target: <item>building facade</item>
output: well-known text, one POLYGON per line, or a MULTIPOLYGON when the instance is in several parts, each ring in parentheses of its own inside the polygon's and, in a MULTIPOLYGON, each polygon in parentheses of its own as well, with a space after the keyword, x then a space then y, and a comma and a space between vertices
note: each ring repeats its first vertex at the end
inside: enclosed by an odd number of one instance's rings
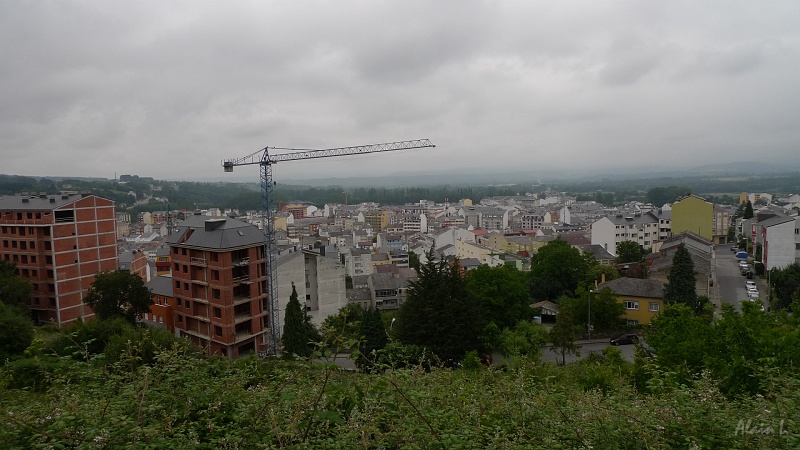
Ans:
POLYGON ((202 216, 192 216, 178 225, 178 229, 166 240, 171 249, 173 292, 175 298, 174 315, 174 327, 177 335, 185 337, 211 354, 219 354, 234 358, 247 355, 251 352, 263 353, 267 351, 269 317, 267 279, 265 271, 264 234, 254 226, 230 218, 210 218, 202 216))
POLYGON ((79 319, 86 320, 93 317, 93 311, 82 302, 99 271, 117 270, 116 219, 114 203, 110 200, 89 194, 39 195, 27 195, 0 196, 0 256, 8 262, 16 264, 20 275, 28 279, 33 285, 30 307, 34 318, 38 323, 51 323, 61 326, 67 326, 79 319))
POLYGON ((713 242, 714 234, 714 205, 702 198, 694 195, 690 195, 675 202, 672 206, 672 231, 673 235, 677 235, 686 231, 692 232, 708 240, 713 242))

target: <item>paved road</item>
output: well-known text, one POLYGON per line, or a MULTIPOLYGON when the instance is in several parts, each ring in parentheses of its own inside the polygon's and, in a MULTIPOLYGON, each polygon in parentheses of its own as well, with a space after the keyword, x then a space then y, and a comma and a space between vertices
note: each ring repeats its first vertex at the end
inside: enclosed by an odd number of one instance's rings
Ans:
MULTIPOLYGON (((718 290, 721 303, 732 304, 739 311, 741 311, 741 301, 749 299, 748 298, 745 282, 747 278, 741 275, 738 265, 738 260, 730 249, 730 245, 720 245, 715 247, 716 259, 716 280, 718 284, 718 290)), ((764 295, 763 289, 757 282, 762 298, 764 295)))
MULTIPOLYGON (((608 340, 599 341, 598 339, 590 342, 583 342, 578 344, 581 346, 580 353, 580 357, 573 355, 566 355, 566 362, 570 363, 586 357, 591 353, 601 353, 604 348, 610 346, 608 340)), ((561 362, 561 355, 554 351, 551 351, 547 345, 543 349, 542 356, 542 360, 545 361, 561 362)), ((630 363, 634 361, 635 345, 621 345, 617 347, 622 351, 623 355, 630 363)))

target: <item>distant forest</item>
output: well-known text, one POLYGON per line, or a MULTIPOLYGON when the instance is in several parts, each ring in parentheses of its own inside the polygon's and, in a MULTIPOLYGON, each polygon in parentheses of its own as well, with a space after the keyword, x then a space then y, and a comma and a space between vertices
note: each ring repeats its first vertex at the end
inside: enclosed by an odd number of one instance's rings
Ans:
MULTIPOLYGON (((477 202, 487 197, 521 195, 528 193, 565 192, 582 200, 593 200, 608 206, 617 205, 633 200, 650 202, 658 206, 675 201, 678 197, 693 193, 720 204, 737 204, 740 192, 767 192, 775 195, 800 193, 800 173, 767 176, 714 178, 702 177, 635 179, 611 179, 581 182, 562 182, 550 184, 479 185, 451 185, 403 187, 370 187, 344 188, 340 186, 316 187, 293 185, 277 185, 273 196, 276 202, 306 202, 321 207, 326 203, 353 204, 364 202, 397 205, 425 200, 457 202, 465 197, 477 202)), ((262 208, 260 188, 257 183, 189 182, 166 181, 132 175, 120 176, 124 182, 101 179, 60 179, 7 175, 0 175, 0 196, 24 192, 55 194, 64 191, 88 191, 116 202, 118 209, 133 212, 173 209, 201 209, 213 207, 253 210, 262 208)))

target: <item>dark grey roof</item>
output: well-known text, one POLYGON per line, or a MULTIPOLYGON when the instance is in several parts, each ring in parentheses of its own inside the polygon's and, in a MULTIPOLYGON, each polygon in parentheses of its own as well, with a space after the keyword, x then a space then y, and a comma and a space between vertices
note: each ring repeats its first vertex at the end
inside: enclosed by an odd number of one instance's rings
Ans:
POLYGON ((769 227, 781 224, 788 222, 794 221, 795 217, 784 216, 786 217, 773 217, 758 223, 764 227, 769 227))
POLYGON ((156 256, 169 256, 170 254, 170 248, 166 246, 162 246, 158 248, 156 252, 156 256))
POLYGON ((663 299, 664 295, 664 284, 656 280, 623 277, 614 280, 599 284, 597 289, 602 289, 606 287, 610 288, 615 294, 633 297, 652 298, 658 298, 663 299))
POLYGON ((349 302, 360 301, 371 301, 371 294, 369 288, 356 288, 352 289, 346 289, 346 297, 349 302))
POLYGON ((264 243, 264 234, 255 226, 230 218, 211 218, 207 216, 191 216, 178 225, 178 230, 168 237, 167 243, 171 245, 177 245, 209 249, 231 249, 249 247, 264 243))
POLYGON ((173 290, 172 277, 164 276, 156 276, 144 285, 151 290, 153 294, 172 297, 174 295, 173 290))
POLYGON ((466 269, 471 268, 473 268, 481 266, 482 264, 480 260, 476 258, 465 258, 459 260, 459 264, 466 269))
POLYGON ((371 260, 374 261, 387 261, 389 260, 389 256, 387 254, 383 253, 379 253, 375 254, 371 254, 371 260))
POLYGON ((384 290, 404 288, 408 285, 408 279, 404 278, 396 278, 390 273, 374 273, 369 275, 372 280, 372 285, 374 290, 384 290))
POLYGON ((589 253, 593 255, 595 259, 615 259, 616 257, 606 250, 602 245, 594 244, 587 245, 580 245, 581 250, 585 253, 589 253))
POLYGON ((48 195, 41 194, 31 195, 25 195, 18 194, 10 195, 0 196, 0 210, 15 210, 38 211, 48 211, 53 210, 80 199, 84 196, 80 194, 48 195))

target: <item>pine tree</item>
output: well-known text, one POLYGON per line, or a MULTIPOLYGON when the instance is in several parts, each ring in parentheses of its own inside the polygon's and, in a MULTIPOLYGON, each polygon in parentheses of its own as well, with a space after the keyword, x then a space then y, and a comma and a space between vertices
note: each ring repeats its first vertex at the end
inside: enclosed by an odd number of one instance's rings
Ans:
POLYGON ((427 347, 447 365, 454 365, 460 362, 468 351, 479 349, 479 335, 484 325, 481 312, 476 299, 467 291, 460 264, 451 264, 442 260, 437 261, 432 249, 427 255, 427 262, 420 266, 418 279, 410 283, 407 300, 399 310, 395 327, 398 338, 402 343, 427 347))
POLYGON ((285 312, 282 341, 283 345, 283 353, 285 357, 290 358, 294 355, 302 357, 306 357, 310 355, 309 341, 310 339, 307 315, 300 304, 294 283, 292 283, 292 293, 285 312))
POLYGON ((385 327, 381 317, 381 313, 376 309, 370 309, 364 313, 360 325, 360 332, 362 340, 359 350, 360 350, 361 356, 357 362, 359 366, 365 369, 370 367, 374 359, 373 351, 377 351, 382 349, 388 344, 388 339, 385 327))
POLYGON ((744 219, 749 219, 754 217, 754 213, 752 203, 748 200, 747 200, 744 211, 743 216, 744 219))
POLYGON ((686 305, 695 310, 699 308, 698 297, 696 291, 694 265, 690 254, 683 244, 678 247, 673 257, 672 265, 669 271, 668 278, 664 293, 664 299, 666 303, 678 303, 686 305))

